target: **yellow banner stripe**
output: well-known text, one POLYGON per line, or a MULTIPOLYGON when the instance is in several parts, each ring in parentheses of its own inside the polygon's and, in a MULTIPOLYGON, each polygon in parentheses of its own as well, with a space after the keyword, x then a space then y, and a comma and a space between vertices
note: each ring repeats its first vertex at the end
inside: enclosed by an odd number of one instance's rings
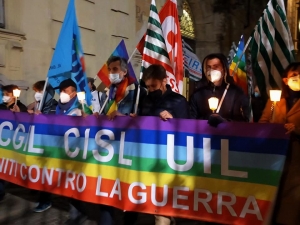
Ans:
POLYGON ((219 191, 232 193, 236 196, 243 197, 254 196, 256 199, 268 201, 273 201, 277 188, 273 186, 258 184, 216 179, 212 178, 189 176, 184 175, 160 173, 149 172, 130 170, 128 165, 128 169, 109 166, 98 164, 93 164, 78 162, 70 160, 65 160, 26 155, 26 156, 16 152, 2 150, 0 148, 1 158, 15 159, 19 164, 24 163, 28 166, 32 165, 36 165, 41 168, 46 166, 48 169, 55 168, 53 169, 59 168, 65 170, 70 170, 76 173, 83 173, 89 177, 96 177, 100 176, 104 179, 114 180, 117 178, 126 183, 141 182, 147 186, 149 186, 153 183, 161 187, 168 184, 170 188, 177 186, 183 186, 187 187, 191 190, 196 189, 194 188, 208 190, 212 193, 218 193, 219 191))

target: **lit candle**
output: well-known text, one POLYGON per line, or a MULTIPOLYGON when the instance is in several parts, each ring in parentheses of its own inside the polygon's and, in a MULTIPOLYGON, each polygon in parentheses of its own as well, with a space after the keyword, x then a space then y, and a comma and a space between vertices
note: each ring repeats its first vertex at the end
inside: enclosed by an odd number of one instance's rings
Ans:
POLYGON ((282 91, 280 90, 270 90, 270 99, 273 103, 272 110, 271 114, 272 112, 272 121, 274 121, 275 117, 275 108, 276 102, 280 101, 282 91))
POLYGON ((270 100, 274 102, 274 103, 280 101, 282 91, 280 90, 270 90, 270 100))
POLYGON ((16 89, 13 90, 13 95, 15 98, 15 104, 17 104, 17 99, 20 95, 21 91, 22 90, 16 89))
POLYGON ((84 111, 84 104, 85 96, 85 92, 78 92, 77 95, 78 100, 81 102, 82 106, 82 110, 84 111))
POLYGON ((218 98, 214 97, 212 97, 208 99, 209 107, 213 112, 214 114, 214 111, 218 108, 218 104, 219 102, 218 98))

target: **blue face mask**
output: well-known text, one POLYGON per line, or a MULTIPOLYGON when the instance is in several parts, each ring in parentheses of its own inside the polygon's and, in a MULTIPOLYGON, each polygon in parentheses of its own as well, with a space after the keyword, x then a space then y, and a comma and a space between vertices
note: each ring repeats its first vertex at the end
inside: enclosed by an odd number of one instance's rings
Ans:
POLYGON ((3 103, 2 98, 2 94, 3 96, 2 91, 2 89, 0 89, 0 103, 1 105, 3 103))
POLYGON ((256 97, 260 97, 260 93, 258 92, 254 92, 254 96, 256 97))

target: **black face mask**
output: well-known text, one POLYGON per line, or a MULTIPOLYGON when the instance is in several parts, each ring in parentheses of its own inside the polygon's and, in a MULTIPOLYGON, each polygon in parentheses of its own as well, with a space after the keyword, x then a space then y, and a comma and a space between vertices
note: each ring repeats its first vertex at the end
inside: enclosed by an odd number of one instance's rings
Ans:
POLYGON ((162 96, 162 92, 161 89, 157 89, 159 90, 152 91, 148 93, 148 95, 151 99, 155 100, 153 99, 158 99, 162 96))

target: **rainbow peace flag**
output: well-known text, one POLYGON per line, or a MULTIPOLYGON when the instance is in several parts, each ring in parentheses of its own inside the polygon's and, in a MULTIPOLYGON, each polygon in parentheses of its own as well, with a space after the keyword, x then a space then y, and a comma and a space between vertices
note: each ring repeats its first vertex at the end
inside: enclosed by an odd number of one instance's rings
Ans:
MULTIPOLYGON (((129 57, 125 44, 124 40, 121 40, 121 41, 111 55, 112 56, 118 56, 123 58, 127 60, 129 59, 129 57)), ((111 83, 110 84, 109 76, 108 65, 105 63, 102 67, 97 74, 97 75, 102 82, 108 87, 111 83)), ((129 61, 128 65, 129 83, 137 83, 136 75, 130 62, 129 61)))
POLYGON ((282 124, 221 123, 217 129, 208 125, 207 121, 197 120, 173 119, 165 122, 156 117, 118 117, 113 121, 108 121, 104 115, 97 118, 92 116, 84 118, 67 116, 47 115, 29 115, 25 113, 14 113, 3 110, 0 114, 0 178, 28 188, 45 191, 93 203, 110 205, 125 210, 228 224, 258 225, 267 223, 274 203, 286 156, 289 139, 282 124))
POLYGON ((237 47, 237 51, 235 55, 229 68, 230 72, 230 75, 233 76, 235 83, 243 89, 246 95, 248 95, 248 87, 246 69, 246 64, 245 55, 243 55, 238 65, 238 67, 237 71, 233 74, 235 68, 244 49, 245 44, 244 41, 244 36, 242 35, 237 47))

